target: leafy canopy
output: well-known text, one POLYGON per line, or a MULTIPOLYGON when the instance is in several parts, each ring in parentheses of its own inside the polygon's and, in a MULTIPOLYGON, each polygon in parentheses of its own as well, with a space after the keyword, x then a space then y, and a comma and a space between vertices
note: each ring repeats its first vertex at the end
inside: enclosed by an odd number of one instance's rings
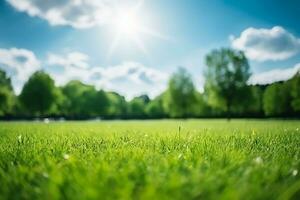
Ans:
POLYGON ((247 86, 247 81, 250 76, 248 60, 247 59, 243 52, 230 49, 222 48, 224 49, 214 50, 206 56, 206 61, 207 69, 205 73, 206 82, 205 83, 205 90, 208 97, 208 101, 210 105, 216 108, 219 108, 225 111, 230 115, 234 105, 242 105, 245 103, 246 97, 249 93, 247 86))
POLYGON ((43 115, 50 111, 51 107, 54 105, 56 98, 56 88, 54 82, 54 81, 49 75, 42 71, 38 71, 33 74, 25 84, 23 88, 20 96, 20 100, 21 102, 28 111, 32 114, 36 114, 43 115))
POLYGON ((165 101, 164 106, 168 113, 171 117, 188 117, 193 111, 196 101, 196 90, 192 79, 190 74, 183 68, 179 68, 177 72, 174 73, 169 81, 168 88, 168 89, 165 95, 165 101))

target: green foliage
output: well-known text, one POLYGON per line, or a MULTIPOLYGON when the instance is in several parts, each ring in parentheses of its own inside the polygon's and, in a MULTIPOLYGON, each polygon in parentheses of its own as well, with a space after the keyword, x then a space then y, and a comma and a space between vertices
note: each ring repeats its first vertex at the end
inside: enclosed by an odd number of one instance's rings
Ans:
POLYGON ((291 82, 288 82, 284 83, 276 83, 269 85, 266 89, 264 93, 263 102, 263 107, 264 111, 267 116, 285 116, 291 112, 291 108, 290 104, 291 100, 290 83, 291 82))
POLYGON ((11 79, 8 77, 7 76, 6 72, 0 69, 0 86, 2 87, 6 87, 11 90, 12 90, 11 79))
POLYGON ((0 84, 0 116, 4 116, 8 114, 11 114, 13 107, 15 104, 15 97, 12 91, 8 87, 2 86, 0 84))
POLYGON ((146 95, 141 95, 143 96, 133 98, 128 104, 128 114, 130 118, 145 118, 146 114, 145 107, 146 109, 146 106, 150 101, 149 97, 146 95))
POLYGON ((179 68, 177 72, 173 74, 169 81, 168 88, 165 94, 164 99, 164 105, 165 109, 170 116, 173 117, 189 117, 195 107, 196 99, 196 90, 193 83, 191 76, 184 68, 179 68))
POLYGON ((68 199, 146 199, 263 199, 299 199, 300 141, 300 130, 299 121, 233 120, 229 123, 224 120, 190 120, 178 121, 163 120, 159 121, 145 121, 141 122, 133 121, 122 122, 118 121, 94 123, 76 123, 72 122, 64 123, 0 123, 0 199, 41 199, 45 200, 68 199))
POLYGON ((83 97, 83 105, 82 105, 85 111, 84 113, 89 116, 93 117, 98 116, 104 116, 107 114, 108 100, 104 91, 103 90, 97 91, 93 88, 89 89, 91 90, 86 90, 83 94, 82 99, 83 97))
POLYGON ((247 95, 245 95, 245 97, 244 101, 242 105, 238 104, 233 106, 232 110, 235 115, 236 116, 255 117, 260 117, 264 116, 263 107, 263 102, 264 86, 255 85, 251 85, 244 89, 250 93, 247 95))
POLYGON ((68 114, 68 102, 69 104, 68 98, 64 95, 61 87, 57 87, 55 90, 55 101, 54 105, 49 113, 56 116, 67 116, 68 114))
POLYGON ((146 109, 147 116, 151 118, 162 118, 167 116, 165 110, 163 106, 163 94, 162 94, 151 101, 147 104, 146 109))
POLYGON ((211 106, 222 109, 228 113, 228 118, 233 110, 239 108, 233 108, 238 105, 243 107, 245 104, 245 100, 250 93, 247 86, 247 81, 250 77, 249 66, 247 59, 243 52, 230 49, 221 49, 219 50, 214 50, 206 56, 206 60, 207 70, 205 73, 206 82, 205 83, 205 91, 208 97, 208 101, 211 106))
POLYGON ((249 113, 257 115, 262 115, 263 111, 263 95, 264 91, 262 87, 258 86, 250 86, 251 98, 249 98, 248 105, 248 106, 245 113, 249 113))
POLYGON ((12 114, 12 110, 16 100, 13 92, 10 78, 8 77, 4 71, 0 70, 0 116, 4 116, 8 114, 12 114))
POLYGON ((108 116, 111 118, 121 118, 126 116, 127 112, 127 103, 124 97, 118 94, 119 93, 112 92, 108 92, 107 95, 109 103, 108 112, 108 116))
POLYGON ((84 108, 82 106, 82 101, 83 93, 87 90, 91 88, 93 86, 88 86, 84 84, 79 81, 71 81, 65 85, 62 89, 63 94, 67 97, 68 100, 67 105, 67 112, 69 115, 74 117, 80 115, 80 114, 84 108))
POLYGON ((300 73, 299 71, 296 75, 291 81, 292 87, 291 85, 292 100, 291 104, 293 108, 293 110, 299 114, 300 114, 300 73))
POLYGON ((108 106, 109 104, 108 99, 104 91, 101 91, 103 90, 97 91, 94 87, 94 86, 84 84, 79 81, 72 81, 65 85, 62 89, 63 93, 67 98, 68 102, 66 102, 67 108, 67 114, 74 117, 90 117, 103 116, 107 114, 108 106))
POLYGON ((48 113, 54 104, 56 99, 56 91, 55 93, 56 88, 53 79, 47 74, 42 71, 38 71, 33 74, 25 84, 23 88, 19 98, 25 110, 29 111, 30 114, 33 115, 43 116, 48 114, 48 113))
POLYGON ((193 111, 191 111, 192 116, 197 117, 205 117, 216 116, 214 112, 213 114, 213 109, 209 106, 205 98, 205 95, 196 91, 195 94, 196 99, 196 103, 193 106, 193 111))
POLYGON ((19 118, 26 117, 65 117, 69 119, 86 119, 93 118, 126 119, 165 118, 212 117, 235 117, 261 117, 265 116, 276 117, 300 117, 300 74, 295 75, 291 80, 283 82, 267 85, 247 85, 246 81, 250 75, 247 60, 242 52, 238 52, 228 49, 222 49, 213 51, 207 55, 206 60, 208 68, 206 72, 206 79, 204 93, 199 93, 194 86, 191 76, 184 68, 180 68, 170 78, 167 90, 157 97, 152 100, 146 95, 142 95, 127 102, 124 97, 115 92, 107 92, 95 89, 95 86, 85 84, 79 81, 71 81, 63 87, 56 87, 51 77, 43 71, 39 71, 33 74, 24 86, 21 94, 17 99, 13 92, 10 78, 6 77, 6 73, 0 70, 0 117, 3 118, 15 117, 19 118))

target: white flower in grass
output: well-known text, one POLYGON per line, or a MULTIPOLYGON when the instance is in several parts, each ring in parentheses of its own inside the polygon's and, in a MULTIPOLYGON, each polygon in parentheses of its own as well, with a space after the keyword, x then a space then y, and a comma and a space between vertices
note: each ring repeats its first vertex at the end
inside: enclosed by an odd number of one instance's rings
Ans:
POLYGON ((296 131, 299 131, 299 128, 296 128, 296 131))
POLYGON ((63 158, 66 160, 68 160, 70 157, 71 156, 67 154, 63 154, 63 158))
POLYGON ((263 163, 263 159, 260 157, 256 157, 254 160, 255 163, 258 164, 262 164, 263 163))
POLYGON ((298 170, 294 169, 292 172, 292 176, 297 176, 298 172, 298 170))

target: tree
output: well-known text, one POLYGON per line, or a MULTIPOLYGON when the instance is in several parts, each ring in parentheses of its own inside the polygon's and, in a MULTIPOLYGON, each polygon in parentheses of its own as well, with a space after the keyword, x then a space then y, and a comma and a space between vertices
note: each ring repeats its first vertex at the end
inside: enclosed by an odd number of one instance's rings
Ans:
POLYGON ((64 95, 66 96, 67 100, 66 104, 67 110, 68 115, 72 117, 78 118, 94 117, 103 116, 107 114, 107 110, 109 105, 107 96, 103 90, 97 91, 94 86, 85 84, 79 81, 70 81, 69 83, 65 85, 62 89, 64 95))
POLYGON ((242 115, 245 116, 263 116, 263 101, 264 87, 266 86, 253 85, 252 86, 248 86, 250 89, 251 94, 250 97, 247 102, 248 106, 244 106, 243 112, 242 115))
POLYGON ((82 101, 82 106, 84 109, 84 110, 83 114, 89 117, 102 117, 106 116, 109 104, 108 99, 104 91, 102 90, 97 91, 94 87, 88 89, 84 91, 81 98, 82 98, 83 102, 82 101))
POLYGON ((11 79, 8 77, 7 76, 6 72, 0 69, 0 86, 6 87, 11 90, 12 90, 11 79))
POLYGON ((203 93, 195 92, 196 100, 196 102, 192 112, 192 116, 197 117, 207 117, 212 116, 213 112, 211 107, 208 105, 206 100, 205 99, 205 95, 203 93))
POLYGON ((64 94, 62 90, 62 87, 56 87, 55 92, 55 100, 54 105, 51 110, 50 112, 52 115, 61 116, 67 116, 68 114, 68 109, 67 111, 68 105, 68 99, 64 94))
POLYGON ((15 98, 12 87, 10 78, 8 77, 7 76, 5 71, 0 70, 0 116, 4 116, 8 114, 11 114, 13 107, 15 103, 15 98))
POLYGON ((293 109, 295 113, 300 113, 300 70, 293 78, 291 81, 291 90, 292 100, 291 104, 293 109))
POLYGON ((65 104, 67 115, 70 117, 78 117, 81 115, 82 111, 82 95, 84 91, 88 89, 88 86, 85 85, 79 81, 75 80, 69 82, 64 86, 62 87, 62 91, 64 95, 65 95, 67 99, 65 104))
POLYGON ((148 104, 151 100, 148 95, 144 94, 139 96, 136 98, 142 99, 142 101, 146 104, 148 104))
POLYGON ((274 83, 268 86, 265 91, 264 93, 263 102, 263 108, 266 115, 267 116, 271 116, 275 117, 282 116, 286 116, 290 114, 291 113, 291 109, 290 105, 291 99, 290 87, 289 82, 284 82, 286 83, 274 83))
POLYGON ((210 105, 216 108, 223 109, 227 114, 228 119, 230 119, 232 111, 238 108, 234 108, 235 105, 241 105, 245 104, 247 97, 250 93, 247 86, 247 81, 251 75, 249 71, 249 65, 246 57, 243 52, 224 48, 219 50, 214 50, 206 56, 206 60, 207 70, 205 73, 206 78, 205 87, 205 91, 208 96, 208 100, 210 105))
POLYGON ((145 109, 147 104, 150 100, 148 96, 146 95, 141 95, 143 96, 133 98, 128 104, 128 114, 130 118, 144 118, 146 117, 146 113, 145 109))
POLYGON ((49 75, 42 71, 38 71, 33 74, 25 84, 19 97, 22 104, 25 110, 30 111, 28 112, 32 115, 38 115, 43 116, 47 114, 53 106, 56 99, 56 95, 55 92, 56 88, 53 80, 49 75))
POLYGON ((193 111, 196 101, 196 91, 190 74, 183 68, 179 68, 177 72, 174 73, 169 81, 168 88, 165 95, 164 100, 164 107, 168 114, 172 117, 183 117, 185 118, 190 116, 193 111))
POLYGON ((163 95, 165 94, 162 94, 151 101, 147 104, 145 109, 146 111, 147 116, 151 118, 161 118, 166 117, 166 113, 164 108, 163 105, 163 95))
POLYGON ((108 116, 111 118, 125 118, 127 114, 128 106, 126 101, 124 97, 115 92, 107 92, 107 95, 109 103, 108 112, 108 116))

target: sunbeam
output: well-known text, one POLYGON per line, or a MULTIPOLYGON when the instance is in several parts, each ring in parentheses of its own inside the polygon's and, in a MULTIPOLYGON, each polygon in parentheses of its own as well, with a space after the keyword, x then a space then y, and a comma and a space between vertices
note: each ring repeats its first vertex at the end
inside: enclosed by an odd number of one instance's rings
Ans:
POLYGON ((151 27, 146 26, 143 20, 143 16, 141 16, 140 10, 145 0, 137 1, 137 4, 131 8, 119 8, 115 17, 111 25, 113 29, 114 35, 113 41, 109 49, 108 54, 108 58, 110 58, 118 46, 120 46, 122 41, 131 41, 140 51, 146 55, 148 55, 148 51, 145 44, 145 39, 144 41, 143 36, 148 36, 160 39, 166 40, 170 40, 169 38, 158 31, 150 28, 151 27))

